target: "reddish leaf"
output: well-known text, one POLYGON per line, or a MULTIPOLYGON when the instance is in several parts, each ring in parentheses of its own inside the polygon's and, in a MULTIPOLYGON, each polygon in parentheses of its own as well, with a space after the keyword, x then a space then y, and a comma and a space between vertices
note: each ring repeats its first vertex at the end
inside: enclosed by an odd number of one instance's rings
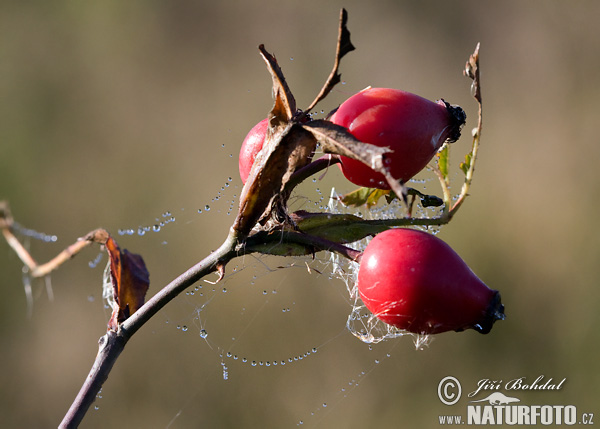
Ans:
POLYGON ((126 250, 121 250, 113 239, 109 237, 106 243, 106 248, 109 254, 110 260, 110 271, 113 288, 113 295, 116 305, 114 306, 112 315, 108 325, 109 329, 116 331, 119 324, 125 320, 144 304, 145 295, 149 287, 149 275, 142 257, 139 255, 131 253, 126 250))

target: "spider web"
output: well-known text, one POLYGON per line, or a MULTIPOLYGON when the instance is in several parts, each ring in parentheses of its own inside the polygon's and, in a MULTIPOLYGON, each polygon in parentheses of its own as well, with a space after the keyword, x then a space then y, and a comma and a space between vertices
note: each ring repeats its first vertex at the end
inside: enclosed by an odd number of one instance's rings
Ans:
MULTIPOLYGON (((356 285, 358 264, 336 254, 321 252, 311 257, 279 257, 260 255, 247 255, 229 263, 225 277, 217 283, 215 277, 202 279, 176 299, 178 309, 159 313, 158 318, 163 317, 163 330, 179 332, 209 351, 216 360, 210 372, 219 371, 224 382, 252 371, 290 371, 332 350, 350 333, 371 350, 376 344, 409 335, 418 350, 429 344, 430 337, 409 333, 387 325, 372 315, 361 302, 356 285), (309 318, 314 317, 313 304, 304 296, 297 295, 293 292, 303 288, 308 289, 326 306, 336 303, 345 307, 346 318, 330 319, 328 311, 319 330, 312 330, 303 328, 309 318), (326 287, 312 285, 314 278, 324 279, 326 287)), ((176 226, 183 229, 202 218, 202 225, 210 224, 210 216, 233 215, 240 189, 227 176, 223 185, 210 202, 191 208, 164 211, 149 221, 119 228, 118 235, 144 241, 152 238, 168 249, 171 240, 170 230, 176 226)), ((398 201, 368 209, 347 208, 339 202, 339 195, 334 187, 327 187, 316 178, 308 181, 291 201, 291 210, 327 211, 331 213, 350 213, 364 218, 379 219, 397 217, 404 211, 398 201)), ((385 360, 391 357, 391 349, 397 346, 398 341, 390 341, 387 350, 378 349, 377 357, 371 359, 367 366, 340 381, 338 391, 326 393, 328 399, 317 404, 295 423, 299 425, 319 421, 340 404, 385 360)), ((105 269, 103 285, 105 308, 110 308, 112 296, 109 275, 105 269)), ((173 415, 172 424, 194 404, 194 397, 173 415)), ((53 236, 28 230, 27 236, 47 242, 53 236)), ((91 269, 97 267, 105 257, 101 251, 96 257, 88 262, 91 269)), ((352 244, 355 249, 363 250, 370 240, 366 239, 352 244)), ((432 215, 432 209, 419 209, 415 216, 432 215)), ((31 291, 31 283, 25 275, 25 287, 31 291)))

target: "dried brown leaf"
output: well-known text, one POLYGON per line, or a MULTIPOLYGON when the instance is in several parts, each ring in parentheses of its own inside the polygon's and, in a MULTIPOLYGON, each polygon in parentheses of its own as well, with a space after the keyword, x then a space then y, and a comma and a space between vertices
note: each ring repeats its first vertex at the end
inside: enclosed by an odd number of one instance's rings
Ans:
POLYGON ((116 304, 108 325, 109 330, 117 331, 119 325, 141 307, 144 303, 146 293, 149 287, 149 273, 141 256, 140 255, 131 253, 126 250, 121 250, 112 237, 109 237, 106 242, 106 248, 110 258, 110 272, 113 289, 113 297, 116 304))

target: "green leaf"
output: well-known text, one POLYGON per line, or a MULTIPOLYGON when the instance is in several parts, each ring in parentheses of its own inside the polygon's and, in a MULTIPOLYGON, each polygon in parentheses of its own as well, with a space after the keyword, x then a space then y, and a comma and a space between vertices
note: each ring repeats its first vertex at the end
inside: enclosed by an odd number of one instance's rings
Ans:
POLYGON ((465 155, 465 162, 460 163, 459 167, 463 172, 466 175, 468 171, 470 168, 472 160, 472 154, 470 151, 469 153, 465 155))
POLYGON ((437 153, 438 159, 438 166, 441 173, 443 177, 446 182, 448 181, 449 167, 449 145, 445 144, 441 150, 437 153))
POLYGON ((349 214, 311 213, 303 211, 297 211, 290 216, 301 231, 309 235, 325 239, 336 243, 345 244, 357 241, 370 235, 374 235, 377 233, 389 228, 389 226, 375 225, 364 223, 362 219, 356 216, 349 214))
POLYGON ((247 251, 255 252, 265 254, 279 256, 302 256, 314 253, 314 249, 308 246, 304 246, 300 244, 292 243, 264 243, 260 244, 257 244, 247 247, 247 251))
POLYGON ((362 187, 341 197, 340 200, 345 206, 355 206, 357 207, 365 205, 369 208, 376 205, 381 197, 385 196, 389 204, 395 197, 391 197, 392 191, 388 190, 383 190, 375 188, 370 188, 362 187))

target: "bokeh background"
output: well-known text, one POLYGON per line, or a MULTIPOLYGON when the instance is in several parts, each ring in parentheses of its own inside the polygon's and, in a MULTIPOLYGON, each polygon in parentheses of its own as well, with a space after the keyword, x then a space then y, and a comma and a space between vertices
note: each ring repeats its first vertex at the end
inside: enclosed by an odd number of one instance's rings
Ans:
MULTIPOLYGON (((485 337, 474 332, 440 334, 425 350, 416 351, 410 336, 368 347, 344 329, 350 306, 344 282, 329 279, 327 267, 307 258, 285 261, 247 257, 228 267, 237 271, 222 285, 198 284, 203 288, 174 300, 131 340, 81 427, 293 427, 301 421, 308 427, 437 427, 439 414, 465 414, 467 399, 450 408, 437 400, 437 383, 448 374, 459 378, 466 393, 481 379, 508 381, 518 377, 568 379, 560 392, 512 392, 526 404, 574 404, 579 411, 599 414, 599 277, 600 241, 595 219, 599 206, 600 35, 597 28, 600 4, 594 1, 452 1, 327 1, 280 2, 262 1, 1 2, 0 7, 0 199, 7 199, 19 224, 58 237, 56 244, 30 240, 32 255, 43 262, 85 233, 100 226, 110 230, 121 246, 143 255, 151 273, 151 294, 219 245, 234 217, 229 208, 240 192, 236 153, 247 131, 271 108, 270 79, 256 48, 261 42, 276 55, 300 106, 306 106, 317 92, 332 66, 339 8, 347 7, 352 40, 357 48, 342 61, 343 81, 321 106, 326 112, 367 85, 401 88, 434 100, 441 97, 464 106, 470 116, 466 131, 474 126, 475 106, 460 70, 479 41, 485 114, 482 146, 471 196, 455 219, 439 235, 454 247, 485 282, 502 292, 508 318, 485 337), (175 219, 157 233, 119 235, 119 231, 157 224, 168 211, 175 219), (265 364, 300 356, 304 358, 284 366, 265 364), (253 367, 241 358, 266 363, 253 367)), ((89 370, 109 316, 100 296, 104 258, 95 269, 88 266, 100 249, 87 250, 51 276, 54 299, 49 299, 44 281, 33 281, 34 305, 29 317, 20 263, 5 242, 0 243, 1 427, 53 427, 59 423, 89 370)), ((332 183, 342 190, 352 190, 334 170, 318 188, 327 197, 332 183)), ((454 169, 470 142, 467 137, 454 150, 454 169)))

